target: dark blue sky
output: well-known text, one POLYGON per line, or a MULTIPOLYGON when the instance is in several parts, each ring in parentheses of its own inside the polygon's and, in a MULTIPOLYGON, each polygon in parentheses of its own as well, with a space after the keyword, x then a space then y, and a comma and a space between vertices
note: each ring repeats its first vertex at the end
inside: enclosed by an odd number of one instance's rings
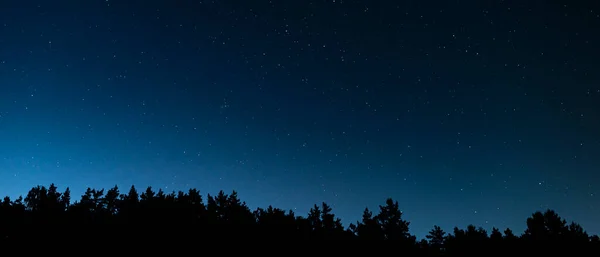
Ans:
POLYGON ((252 208, 272 204, 304 215, 314 203, 329 202, 345 224, 359 219, 365 207, 375 208, 388 197, 398 200, 413 233, 421 236, 435 224, 447 229, 468 224, 524 230, 526 218, 536 210, 555 209, 566 219, 578 221, 591 233, 599 233, 600 133, 600 97, 599 48, 600 8, 582 2, 502 1, 185 1, 24 1, 3 1, 0 5, 0 191, 12 196, 26 193, 33 185, 54 183, 80 192, 86 187, 130 186, 162 188, 167 191, 195 187, 206 193, 236 190, 252 208))

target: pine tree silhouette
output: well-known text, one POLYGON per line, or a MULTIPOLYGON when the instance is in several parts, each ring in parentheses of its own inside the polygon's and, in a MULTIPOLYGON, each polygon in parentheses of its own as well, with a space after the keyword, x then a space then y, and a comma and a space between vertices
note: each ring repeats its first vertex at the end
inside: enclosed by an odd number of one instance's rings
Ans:
POLYGON ((502 232, 497 228, 492 228, 489 234, 485 229, 471 225, 463 229, 456 227, 449 234, 437 225, 421 241, 409 233, 410 222, 403 219, 403 214, 397 201, 388 198, 375 214, 365 207, 361 220, 344 228, 340 219, 335 216, 333 208, 325 203, 313 206, 305 217, 271 206, 251 211, 234 190, 229 195, 221 191, 215 196, 208 194, 205 203, 199 189, 167 193, 148 187, 140 194, 133 185, 126 194, 120 194, 118 186, 108 190, 87 188, 80 198, 73 201, 69 187, 61 193, 55 185, 34 187, 23 197, 13 200, 6 196, 0 203, 0 244, 15 244, 20 242, 61 243, 85 239, 96 246, 139 245, 136 241, 178 245, 178 249, 197 247, 196 242, 206 242, 205 240, 281 240, 391 240, 403 256, 468 256, 500 254, 505 255, 530 254, 536 255, 564 253, 570 256, 600 254, 600 238, 595 235, 590 236, 580 224, 573 222, 569 223, 552 210, 534 213, 526 221, 527 227, 522 235, 516 235, 508 227, 502 232), (60 231, 60 237, 49 233, 50 231, 60 231))

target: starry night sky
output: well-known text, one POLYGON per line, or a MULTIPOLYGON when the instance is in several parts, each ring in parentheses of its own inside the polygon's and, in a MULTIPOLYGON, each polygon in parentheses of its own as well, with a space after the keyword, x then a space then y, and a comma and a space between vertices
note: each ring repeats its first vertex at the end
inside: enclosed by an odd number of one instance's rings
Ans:
POLYGON ((346 225, 359 219, 365 207, 375 208, 389 197, 398 200, 413 233, 420 237, 436 224, 445 229, 471 224, 524 231, 526 218, 536 210, 555 209, 562 217, 579 222, 591 233, 599 233, 600 197, 600 47, 600 8, 590 1, 522 1, 360 1, 356 0, 290 1, 151 1, 131 0, 47 1, 9 0, 0 2, 0 194, 15 196, 26 193, 33 185, 56 183, 62 191, 67 185, 79 195, 86 187, 137 186, 141 189, 149 185, 168 191, 195 187, 206 193, 236 190, 252 209, 272 204, 304 215, 314 203, 328 202, 346 225))

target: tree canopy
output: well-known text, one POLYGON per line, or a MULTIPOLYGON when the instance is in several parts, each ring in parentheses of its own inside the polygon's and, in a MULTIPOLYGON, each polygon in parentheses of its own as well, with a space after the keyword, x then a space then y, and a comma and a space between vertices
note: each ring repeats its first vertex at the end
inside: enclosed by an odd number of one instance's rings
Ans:
POLYGON ((148 187, 140 193, 134 186, 122 194, 117 186, 107 190, 88 188, 78 200, 72 201, 71 191, 67 188, 62 192, 54 185, 33 187, 24 197, 13 200, 6 196, 0 205, 0 243, 37 240, 49 242, 84 238, 104 243, 159 239, 163 241, 227 239, 336 240, 393 240, 400 252, 422 256, 464 256, 472 254, 521 253, 526 250, 535 253, 563 251, 574 252, 600 252, 600 240, 598 236, 591 236, 576 222, 569 223, 552 210, 538 211, 526 219, 527 229, 520 235, 515 235, 512 230, 495 228, 490 231, 471 225, 464 228, 455 227, 452 231, 444 231, 440 226, 434 226, 427 236, 419 241, 409 232, 410 222, 404 220, 399 203, 390 198, 381 205, 376 213, 366 207, 361 220, 344 227, 329 205, 325 203, 313 206, 305 217, 271 206, 252 210, 240 199, 235 191, 228 194, 222 191, 215 195, 208 194, 205 201, 198 189, 168 193, 148 187), (46 235, 52 230, 60 231, 55 238, 46 235))

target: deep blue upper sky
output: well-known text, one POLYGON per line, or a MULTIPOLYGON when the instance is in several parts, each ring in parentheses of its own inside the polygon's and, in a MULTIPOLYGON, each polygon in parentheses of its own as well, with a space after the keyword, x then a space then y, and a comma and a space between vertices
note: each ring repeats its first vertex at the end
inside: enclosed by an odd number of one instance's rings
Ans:
POLYGON ((56 183, 80 193, 86 187, 151 186, 169 191, 195 187, 206 193, 236 190, 252 208, 272 204, 304 215, 314 203, 329 202, 345 224, 359 219, 365 207, 375 208, 388 197, 398 200, 413 233, 421 236, 435 224, 447 229, 470 224, 523 231, 526 219, 534 210, 555 209, 565 218, 579 222, 591 233, 600 233, 600 184, 600 95, 599 48, 600 8, 580 2, 504 1, 369 1, 346 0, 310 1, 147 1, 135 0, 43 1, 13 0, 0 2, 0 193, 16 196, 39 184, 56 183))

